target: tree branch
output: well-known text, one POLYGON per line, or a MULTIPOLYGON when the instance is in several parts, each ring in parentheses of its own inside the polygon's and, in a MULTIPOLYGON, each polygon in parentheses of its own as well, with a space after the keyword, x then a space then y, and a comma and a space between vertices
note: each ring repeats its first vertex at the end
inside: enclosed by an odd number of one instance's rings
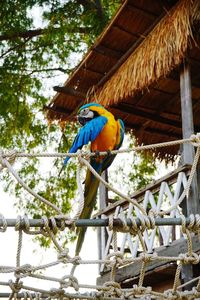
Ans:
POLYGON ((86 7, 90 6, 90 7, 94 6, 94 5, 93 1, 89 0, 76 0, 77 4, 84 6, 82 7, 86 7))
MULTIPOLYGON (((10 40, 14 40, 18 38, 31 38, 45 34, 48 30, 48 28, 39 28, 37 29, 33 29, 22 32, 9 33, 0 35, 0 41, 10 40)), ((88 32, 89 28, 80 27, 76 29, 78 30, 73 29, 67 32, 72 33, 80 33, 84 34, 88 32)), ((59 32, 60 30, 61 29, 56 27, 56 28, 51 29, 55 32, 59 32)))
POLYGON ((76 0, 76 2, 80 5, 81 5, 87 9, 88 8, 92 9, 93 8, 97 10, 98 17, 101 19, 102 19, 104 15, 101 0, 76 0))
MULTIPOLYGON (((59 67, 58 68, 54 68, 38 69, 31 70, 23 69, 24 70, 22 71, 27 72, 22 75, 30 76, 35 73, 47 73, 53 71, 59 71, 65 74, 67 74, 73 70, 71 69, 66 69, 59 67)), ((9 70, 9 74, 18 75, 19 73, 19 71, 13 71, 13 68, 10 68, 7 66, 8 67, 0 66, 0 70, 3 69, 7 70, 8 72, 9 70)))
POLYGON ((65 68, 57 67, 59 68, 53 68, 41 69, 35 70, 37 69, 30 71, 31 72, 27 74, 30 75, 31 75, 35 73, 46 72, 55 71, 59 71, 65 74, 66 74, 70 71, 72 70, 63 69, 65 68))
POLYGON ((26 40, 20 44, 17 45, 8 49, 6 52, 2 53, 1 57, 0 55, 0 59, 1 59, 8 54, 13 51, 19 48, 24 46, 31 38, 26 38, 28 39, 24 39, 26 40))
POLYGON ((101 0, 95 0, 95 4, 97 11, 98 17, 101 19, 103 19, 104 14, 102 5, 101 0))
POLYGON ((1 35, 0 36, 0 41, 9 40, 11 40, 19 38, 32 38, 36 36, 41 35, 45 33, 46 29, 44 29, 38 28, 40 29, 35 29, 22 32, 18 32, 9 34, 9 33, 1 35))

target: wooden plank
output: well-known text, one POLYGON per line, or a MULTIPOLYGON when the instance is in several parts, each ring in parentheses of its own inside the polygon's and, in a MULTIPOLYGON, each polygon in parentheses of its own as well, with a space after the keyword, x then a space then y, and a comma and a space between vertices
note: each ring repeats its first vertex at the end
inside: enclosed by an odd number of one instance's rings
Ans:
MULTIPOLYGON (((160 266, 151 271, 145 272, 144 282, 143 285, 146 286, 151 286, 154 291, 158 291, 162 292, 167 289, 172 288, 175 274, 176 272, 177 264, 175 263, 167 263, 166 265, 160 266), (159 286, 158 284, 159 281, 159 286)), ((131 278, 123 282, 121 285, 122 288, 131 288, 133 285, 138 283, 139 276, 135 276, 134 278, 131 278)))
MULTIPOLYGON (((184 165, 171 172, 166 175, 142 188, 134 193, 131 197, 137 199, 137 200, 139 204, 142 200, 143 202, 143 197, 146 191, 149 190, 154 194, 159 191, 160 187, 160 184, 164 181, 169 183, 167 184, 172 184, 176 182, 177 176, 179 172, 185 172, 187 175, 190 171, 191 165, 184 165)), ((122 199, 117 201, 113 204, 106 208, 100 211, 92 217, 94 218, 98 217, 103 214, 107 215, 113 212, 117 206, 121 206, 125 208, 128 207, 129 203, 125 200, 122 199)))
MULTIPOLYGON (((177 256, 182 253, 186 253, 187 251, 187 240, 183 238, 180 239, 175 241, 169 246, 163 246, 156 249, 158 256, 170 256, 172 257, 177 256)), ((116 270, 116 276, 115 278, 116 282, 121 282, 139 275, 141 270, 141 262, 137 262, 133 263, 116 270)), ((157 260, 150 262, 146 267, 147 272, 164 265, 168 264, 170 262, 166 262, 157 260)), ((99 277, 97 279, 97 285, 101 285, 106 282, 110 280, 110 272, 108 272, 103 274, 99 277)), ((200 245, 198 236, 194 236, 192 240, 193 247, 193 251, 196 252, 200 251, 200 245)))

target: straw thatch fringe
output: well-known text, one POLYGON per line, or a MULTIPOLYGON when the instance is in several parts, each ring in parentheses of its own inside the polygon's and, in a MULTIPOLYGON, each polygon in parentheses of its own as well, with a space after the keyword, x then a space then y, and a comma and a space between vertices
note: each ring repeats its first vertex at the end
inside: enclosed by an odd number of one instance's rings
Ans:
POLYGON ((195 21, 200 21, 200 2, 199 0, 195 0, 193 5, 192 14, 192 19, 195 23, 195 21))
POLYGON ((194 4, 194 8, 192 12, 192 18, 194 26, 195 30, 194 28, 195 33, 195 37, 199 42, 200 38, 200 0, 196 0, 194 4))
POLYGON ((116 72, 96 93, 97 98, 100 103, 106 106, 118 103, 121 100, 129 96, 133 96, 138 91, 148 87, 151 84, 160 78, 167 75, 174 67, 180 64, 188 47, 189 43, 193 37, 192 34, 192 21, 200 18, 199 7, 199 0, 194 1, 190 0, 181 0, 158 24, 150 34, 146 38, 137 49, 136 49, 116 72))

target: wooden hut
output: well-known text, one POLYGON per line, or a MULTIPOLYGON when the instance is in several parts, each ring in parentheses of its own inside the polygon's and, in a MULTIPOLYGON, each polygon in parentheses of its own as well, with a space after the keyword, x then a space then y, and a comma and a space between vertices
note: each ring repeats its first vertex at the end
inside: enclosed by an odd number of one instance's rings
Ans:
MULTIPOLYGON (((200 47, 199 39, 200 29, 200 2, 196 0, 164 0, 160 1, 154 0, 125 0, 122 4, 118 12, 108 26, 94 44, 63 86, 54 88, 57 93, 47 108, 47 116, 50 122, 56 120, 60 122, 72 120, 79 106, 86 102, 97 101, 105 106, 117 117, 123 119, 127 130, 132 130, 139 144, 149 144, 170 141, 188 137, 194 132, 200 132, 200 47)), ((150 265, 145 280, 147 285, 154 285, 158 278, 164 287, 171 284, 174 273, 174 264, 164 264, 150 265)), ((138 276, 139 268, 131 265, 118 270, 117 279, 122 285, 127 286, 134 283, 138 276)), ((187 213, 198 213, 200 208, 198 186, 199 179, 195 176, 192 186, 192 193, 187 200, 187 213)), ((154 151, 159 158, 173 159, 177 155, 179 146, 172 146, 154 151)), ((183 154, 183 164, 191 164, 195 152, 191 145, 184 145, 183 154)), ((177 253, 186 246, 181 240, 172 243, 168 250, 162 248, 158 251, 177 253)), ((168 183, 173 183, 176 176, 180 170, 176 171, 165 178, 168 183)), ((98 216, 108 214, 117 207, 117 204, 104 209, 98 216)), ((185 278, 193 277, 194 269, 187 267, 185 278)), ((103 282, 109 278, 109 274, 102 271, 102 275, 98 282, 103 282)), ((146 192, 147 188, 133 194, 136 199, 146 192)), ((200 250, 200 243, 195 238, 194 242, 195 252, 200 250)), ((148 190, 155 190, 159 185, 159 181, 149 186, 148 190)), ((125 201, 121 200, 121 206, 126 206, 125 201)), ((183 171, 187 171, 187 167, 181 167, 183 171)))
MULTIPOLYGON (((90 95, 90 99, 96 99, 111 110, 117 117, 121 117, 124 121, 127 129, 132 129, 139 143, 147 144, 178 139, 182 137, 181 107, 180 94, 180 73, 183 68, 183 61, 186 65, 189 59, 191 73, 193 109, 195 132, 200 131, 199 107, 200 87, 199 79, 200 59, 200 53, 198 44, 199 24, 199 12, 198 1, 158 1, 154 0, 140 1, 124 1, 115 17, 86 55, 66 82, 63 87, 53 87, 58 92, 48 107, 47 116, 49 120, 69 120, 83 102, 88 101, 87 95, 90 95)), ((168 148, 168 154, 177 154, 177 147, 168 148)), ((166 148, 161 154, 162 156, 166 156, 166 148)))

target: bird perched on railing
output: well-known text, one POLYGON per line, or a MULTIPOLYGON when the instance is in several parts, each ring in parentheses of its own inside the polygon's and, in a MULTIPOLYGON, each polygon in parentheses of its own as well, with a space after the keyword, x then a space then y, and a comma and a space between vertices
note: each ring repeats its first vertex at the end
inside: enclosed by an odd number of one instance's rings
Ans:
MULTIPOLYGON (((88 103, 80 108, 78 112, 78 119, 79 123, 83 126, 79 131, 68 153, 73 153, 80 149, 85 145, 91 142, 91 151, 96 153, 101 152, 108 151, 108 155, 102 156, 97 155, 90 158, 90 163, 93 168, 100 174, 110 166, 114 159, 116 155, 110 154, 109 151, 119 149, 122 144, 124 137, 124 125, 123 121, 119 119, 115 121, 115 117, 101 105, 96 103, 88 103)), ((90 218, 93 209, 95 205, 96 197, 99 184, 99 180, 92 174, 90 170, 87 171, 85 182, 84 199, 84 206, 82 212, 80 216, 81 219, 86 219, 90 218)), ((80 253, 84 239, 86 228, 79 228, 78 231, 78 238, 76 246, 76 256, 80 253)), ((66 157, 64 161, 65 166, 70 158, 70 157, 66 157)))

